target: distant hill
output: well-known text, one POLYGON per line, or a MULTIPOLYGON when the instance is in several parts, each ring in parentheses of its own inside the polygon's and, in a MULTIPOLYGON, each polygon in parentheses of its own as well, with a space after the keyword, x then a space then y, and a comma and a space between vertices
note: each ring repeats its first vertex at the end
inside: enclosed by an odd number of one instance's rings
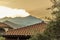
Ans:
POLYGON ((9 17, 10 18, 6 17, 3 17, 5 18, 0 18, 0 22, 3 22, 9 19, 12 19, 9 17))
POLYGON ((29 17, 18 17, 9 19, 4 22, 5 23, 16 29, 17 28, 23 27, 35 24, 40 23, 44 22, 43 21, 42 19, 38 19, 38 18, 31 16, 27 16, 29 17))

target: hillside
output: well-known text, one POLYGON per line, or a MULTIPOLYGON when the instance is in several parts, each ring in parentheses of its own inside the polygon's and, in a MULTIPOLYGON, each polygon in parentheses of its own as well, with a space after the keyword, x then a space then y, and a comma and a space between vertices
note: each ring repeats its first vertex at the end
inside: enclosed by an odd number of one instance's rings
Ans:
POLYGON ((39 23, 42 23, 44 21, 42 19, 38 19, 38 18, 31 16, 27 16, 29 17, 18 17, 9 19, 3 22, 9 25, 14 28, 24 27, 27 26, 39 23))

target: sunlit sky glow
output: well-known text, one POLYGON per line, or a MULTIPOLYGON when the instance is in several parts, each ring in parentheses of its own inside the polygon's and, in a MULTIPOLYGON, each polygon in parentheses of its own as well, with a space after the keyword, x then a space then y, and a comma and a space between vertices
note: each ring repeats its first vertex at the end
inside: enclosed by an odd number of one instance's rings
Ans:
POLYGON ((18 17, 25 17, 31 15, 23 9, 15 9, 4 6, 0 6, 0 18, 9 17, 13 17, 11 18, 18 17))

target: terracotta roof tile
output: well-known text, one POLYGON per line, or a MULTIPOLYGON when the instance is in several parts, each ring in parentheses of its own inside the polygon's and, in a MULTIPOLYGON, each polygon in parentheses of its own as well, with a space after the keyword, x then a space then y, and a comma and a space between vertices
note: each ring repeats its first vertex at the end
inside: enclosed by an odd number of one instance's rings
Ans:
POLYGON ((39 32, 43 32, 45 29, 46 24, 44 23, 37 23, 39 24, 31 25, 26 27, 15 29, 9 30, 8 33, 7 31, 5 35, 33 35, 39 32))
POLYGON ((0 28, 5 28, 8 27, 6 28, 10 27, 10 26, 4 23, 1 23, 0 21, 0 28))

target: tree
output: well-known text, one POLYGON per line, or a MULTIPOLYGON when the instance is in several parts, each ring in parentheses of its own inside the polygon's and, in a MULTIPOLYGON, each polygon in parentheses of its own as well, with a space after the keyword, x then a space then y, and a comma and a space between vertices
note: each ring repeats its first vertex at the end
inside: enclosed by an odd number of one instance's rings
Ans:
POLYGON ((31 38, 31 40, 60 40, 60 0, 51 0, 51 1, 53 4, 51 8, 47 8, 52 10, 52 14, 51 12, 52 16, 54 16, 54 19, 53 19, 48 23, 47 28, 44 32, 44 35, 42 35, 40 34, 36 36, 31 38))
POLYGON ((51 0, 51 1, 54 5, 50 8, 48 9, 51 9, 53 11, 52 15, 56 17, 55 18, 49 22, 48 27, 45 32, 45 36, 46 35, 52 39, 50 40, 60 40, 60 0, 51 0))
POLYGON ((31 37, 29 40, 50 40, 50 38, 48 36, 44 35, 43 35, 39 33, 40 34, 37 34, 31 37))

